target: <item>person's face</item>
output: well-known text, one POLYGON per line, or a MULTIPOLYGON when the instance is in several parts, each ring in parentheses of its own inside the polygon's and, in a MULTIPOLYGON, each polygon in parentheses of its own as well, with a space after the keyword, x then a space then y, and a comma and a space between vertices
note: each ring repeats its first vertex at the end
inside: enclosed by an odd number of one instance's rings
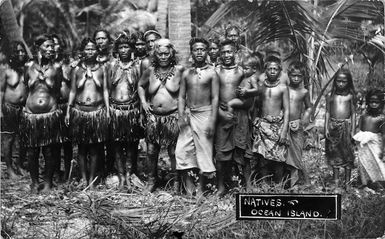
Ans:
POLYGON ((209 47, 209 51, 208 53, 210 57, 210 58, 214 60, 218 58, 219 54, 219 46, 215 43, 210 43, 209 47))
POLYGON ((271 81, 275 81, 278 77, 280 73, 281 69, 279 64, 275 62, 271 62, 267 64, 266 72, 267 78, 271 80, 271 81))
POLYGON ((47 40, 41 44, 39 48, 39 51, 42 57, 46 59, 52 59, 54 56, 54 42, 51 40, 47 40))
POLYGON ((157 35, 153 34, 150 34, 146 36, 146 42, 147 50, 149 51, 153 51, 154 49, 155 42, 158 38, 157 35))
POLYGON ((135 44, 136 53, 141 56, 146 54, 146 44, 143 40, 139 39, 138 39, 135 44))
POLYGON ((95 44, 91 42, 88 42, 83 51, 84 55, 84 60, 89 61, 95 60, 97 55, 97 48, 95 44))
POLYGON ((118 49, 118 53, 120 58, 123 59, 127 59, 131 57, 131 54, 133 50, 127 43, 122 43, 124 44, 119 44, 118 49))
POLYGON ((205 62, 205 61, 207 57, 207 45, 203 43, 199 42, 197 43, 195 43, 192 47, 192 57, 195 62, 199 62, 200 63, 205 62))
POLYGON ((376 95, 374 95, 370 97, 369 100, 368 104, 369 108, 373 109, 374 110, 379 110, 381 106, 381 99, 376 95))
POLYGON ((169 66, 171 58, 171 52, 169 48, 164 46, 162 46, 155 50, 155 55, 158 59, 159 60, 159 64, 161 67, 165 67, 169 66))
POLYGON ((231 40, 237 44, 239 43, 239 37, 240 39, 239 33, 235 30, 231 30, 227 33, 227 37, 230 41, 231 40))
POLYGON ((14 59, 20 63, 24 62, 26 59, 26 53, 24 49, 21 45, 17 45, 17 46, 14 53, 13 52, 14 58, 14 59))
POLYGON ((245 77, 249 77, 256 73, 257 71, 256 67, 252 65, 252 63, 248 61, 246 61, 243 66, 244 72, 245 77))
POLYGON ((348 84, 348 80, 346 75, 342 73, 338 75, 336 79, 336 88, 340 90, 343 90, 347 88, 348 84))
POLYGON ((225 66, 229 66, 233 65, 235 60, 235 56, 234 49, 232 45, 225 45, 221 48, 220 52, 222 61, 225 66))
POLYGON ((106 33, 102 31, 98 32, 95 36, 95 40, 97 44, 100 49, 106 49, 108 47, 108 43, 109 41, 108 37, 106 33))
POLYGON ((302 80, 303 82, 304 77, 300 70, 294 70, 293 72, 289 73, 288 77, 289 75, 290 84, 293 85, 297 86, 297 85, 301 84, 302 80))

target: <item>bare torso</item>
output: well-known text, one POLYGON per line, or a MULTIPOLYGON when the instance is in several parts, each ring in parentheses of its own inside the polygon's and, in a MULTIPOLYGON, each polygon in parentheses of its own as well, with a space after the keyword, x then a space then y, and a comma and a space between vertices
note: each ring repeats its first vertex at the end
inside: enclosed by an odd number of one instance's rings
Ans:
POLYGON ((174 111, 178 108, 178 103, 177 105, 178 100, 179 86, 182 75, 183 68, 178 65, 174 67, 172 76, 168 77, 166 81, 162 83, 160 79, 155 76, 155 69, 152 67, 148 69, 151 71, 149 79, 148 94, 150 97, 150 104, 152 105, 152 109, 154 113, 163 114, 174 111))
POLYGON ((307 90, 303 88, 299 88, 295 89, 291 87, 289 87, 290 107, 289 121, 300 119, 304 110, 305 97, 306 97, 308 91, 307 90))
POLYGON ((262 115, 267 115, 276 116, 280 115, 283 110, 283 103, 284 91, 288 90, 286 85, 282 84, 278 85, 270 88, 271 87, 266 87, 265 85, 261 86, 261 99, 263 103, 262 104, 262 115))
POLYGON ((14 70, 10 68, 9 68, 5 70, 5 78, 2 80, 5 80, 5 86, 3 98, 3 102, 5 102, 17 105, 24 105, 27 97, 27 88, 24 82, 24 75, 21 73, 19 73, 14 70))
POLYGON ((60 65, 54 64, 56 65, 49 64, 41 67, 37 63, 33 63, 32 65, 28 67, 26 75, 28 80, 29 93, 26 102, 26 110, 32 113, 45 113, 50 112, 56 110, 57 106, 57 96, 60 89, 60 77, 61 72, 60 65))
POLYGON ((369 131, 375 133, 379 133, 383 131, 383 127, 385 127, 385 116, 382 114, 377 116, 373 116, 366 114, 365 114, 361 116, 360 121, 360 130, 363 131, 369 131))
POLYGON ((112 72, 110 82, 110 90, 109 92, 110 98, 114 99, 117 102, 132 102, 133 100, 138 101, 137 92, 137 86, 139 78, 139 73, 135 64, 132 61, 127 63, 117 62, 112 67, 112 72))
POLYGON ((71 88, 71 79, 70 77, 72 68, 69 64, 61 63, 62 70, 63 74, 63 79, 61 83, 60 92, 60 101, 61 103, 66 102, 68 102, 69 95, 71 88))
POLYGON ((96 65, 87 72, 84 66, 80 66, 75 69, 75 80, 76 90, 75 103, 78 108, 85 111, 91 110, 95 110, 103 107, 104 103, 103 98, 103 92, 104 70, 105 72, 104 66, 96 65))
POLYGON ((192 68, 188 69, 186 80, 186 86, 187 100, 186 102, 187 106, 194 108, 197 107, 206 106, 211 104, 211 86, 213 78, 216 74, 213 66, 206 65, 208 67, 204 69, 196 68, 198 69, 192 68))
POLYGON ((220 86, 219 97, 219 101, 222 102, 226 103, 233 99, 237 97, 236 92, 236 90, 242 81, 243 79, 243 71, 241 67, 236 67, 227 69, 221 66, 220 66, 216 68, 217 73, 219 77, 220 86))
POLYGON ((352 113, 351 110, 351 105, 353 100, 353 96, 351 94, 343 95, 339 95, 335 94, 331 96, 329 96, 329 109, 330 117, 337 119, 346 119, 350 118, 352 113))

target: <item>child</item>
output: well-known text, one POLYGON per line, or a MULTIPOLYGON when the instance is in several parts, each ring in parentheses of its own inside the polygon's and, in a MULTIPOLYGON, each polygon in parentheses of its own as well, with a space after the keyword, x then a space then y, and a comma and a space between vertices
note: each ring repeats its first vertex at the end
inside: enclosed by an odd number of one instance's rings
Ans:
POLYGON ((263 178, 273 173, 273 178, 276 183, 278 183, 283 179, 286 160, 287 144, 287 135, 289 119, 289 92, 288 87, 280 82, 281 66, 276 57, 268 57, 266 63, 266 79, 264 80, 256 93, 260 97, 261 105, 261 115, 254 118, 252 133, 252 145, 250 149, 247 149, 246 156, 249 157, 254 157, 258 156, 259 160, 258 161, 260 172, 260 176, 263 178))
POLYGON ((249 115, 254 113, 249 111, 249 109, 252 106, 253 102, 252 98, 246 99, 243 97, 248 92, 253 92, 257 90, 257 81, 262 69, 260 58, 253 54, 246 56, 243 61, 244 79, 241 83, 236 91, 239 98, 234 98, 228 102, 228 106, 231 112, 235 106, 236 125, 234 133, 235 150, 234 151, 234 160, 237 164, 242 166, 242 171, 246 184, 246 189, 249 190, 251 189, 250 177, 251 171, 249 158, 244 158, 246 147, 250 142, 251 122, 249 115))
POLYGON ((289 166, 291 187, 293 187, 300 178, 304 180, 307 184, 308 179, 306 174, 304 165, 302 159, 302 152, 304 144, 304 128, 309 124, 310 116, 312 109, 309 92, 307 89, 302 86, 302 83, 307 74, 306 67, 303 63, 297 61, 290 64, 288 68, 288 76, 290 81, 289 88, 290 103, 289 130, 289 138, 290 144, 288 149, 287 162, 286 162, 289 166), (300 120, 302 116, 303 120, 300 120))
POLYGON ((327 95, 326 100, 325 129, 325 150, 327 162, 333 169, 333 178, 336 189, 338 191, 339 183, 339 169, 344 167, 345 173, 345 187, 350 180, 354 158, 352 140, 352 133, 355 132, 355 120, 355 107, 354 88, 351 74, 349 70, 345 69, 340 69, 336 75, 331 92, 327 95))
POLYGON ((373 90, 368 92, 366 98, 367 108, 365 113, 360 117, 359 126, 360 131, 353 137, 358 143, 359 141, 358 149, 359 171, 361 176, 361 182, 365 188, 369 182, 385 181, 385 165, 383 155, 383 151, 385 139, 385 115, 382 113, 384 104, 381 90, 373 90))

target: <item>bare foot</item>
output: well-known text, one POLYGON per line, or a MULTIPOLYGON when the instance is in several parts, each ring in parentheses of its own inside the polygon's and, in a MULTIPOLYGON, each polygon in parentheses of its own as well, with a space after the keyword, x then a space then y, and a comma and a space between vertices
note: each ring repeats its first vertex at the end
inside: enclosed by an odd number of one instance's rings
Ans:
POLYGON ((151 179, 151 177, 148 182, 146 187, 146 191, 151 192, 151 193, 155 191, 157 187, 155 179, 151 179))
POLYGON ((43 193, 49 193, 50 192, 52 188, 50 184, 48 182, 44 182, 43 184, 44 186, 42 190, 40 191, 43 193))
POLYGON ((220 189, 214 194, 218 197, 222 197, 227 193, 225 188, 221 189, 220 189))

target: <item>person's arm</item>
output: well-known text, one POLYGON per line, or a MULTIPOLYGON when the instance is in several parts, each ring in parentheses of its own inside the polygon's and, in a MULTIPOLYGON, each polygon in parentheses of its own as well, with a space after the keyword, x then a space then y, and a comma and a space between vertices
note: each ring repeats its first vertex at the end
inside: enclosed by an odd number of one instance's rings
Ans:
POLYGON ((329 93, 326 97, 326 104, 325 115, 324 130, 325 134, 325 138, 329 138, 329 127, 330 111, 330 99, 331 95, 329 93))
POLYGON ((178 113, 179 115, 178 124, 180 128, 186 125, 187 123, 186 115, 185 114, 186 96, 186 90, 187 92, 186 83, 186 79, 188 75, 188 70, 186 70, 182 75, 179 88, 178 105, 178 113))
POLYGON ((215 126, 217 119, 218 115, 219 99, 219 88, 220 90, 219 78, 215 70, 213 73, 213 76, 211 82, 211 100, 212 110, 210 118, 210 127, 207 131, 207 132, 209 136, 213 136, 215 132, 215 126))
POLYGON ((382 117, 382 122, 380 126, 382 135, 382 140, 381 151, 380 158, 384 163, 385 161, 384 155, 385 145, 385 116, 382 117))
POLYGON ((151 106, 147 103, 146 96, 146 89, 149 84, 149 78, 151 73, 151 69, 147 69, 142 75, 138 83, 138 93, 141 104, 143 109, 145 113, 150 113, 152 109, 151 110, 151 106))
POLYGON ((143 75, 146 70, 150 67, 151 63, 149 59, 149 57, 147 57, 143 59, 140 64, 140 75, 143 75))
POLYGON ((108 76, 107 67, 103 66, 103 95, 105 106, 106 106, 107 116, 108 120, 110 117, 109 98, 108 85, 108 76))
POLYGON ((356 96, 352 95, 352 98, 350 102, 351 112, 351 137, 353 137, 356 130, 356 106, 355 97, 356 96))
POLYGON ((284 88, 283 93, 283 106, 284 116, 283 127, 280 136, 279 143, 284 144, 286 143, 286 139, 288 130, 289 122, 289 117, 290 113, 289 106, 290 105, 289 98, 289 90, 287 86, 285 85, 280 86, 284 88))
POLYGON ((311 118, 312 108, 312 104, 310 100, 310 96, 309 91, 306 91, 306 94, 304 100, 305 110, 303 116, 303 120, 305 127, 309 124, 311 118))
POLYGON ((73 70, 72 70, 70 79, 71 81, 71 87, 69 95, 67 110, 66 109, 65 123, 68 127, 70 123, 70 108, 73 107, 75 99, 76 93, 76 85, 77 77, 76 73, 78 68, 77 67, 73 70))

